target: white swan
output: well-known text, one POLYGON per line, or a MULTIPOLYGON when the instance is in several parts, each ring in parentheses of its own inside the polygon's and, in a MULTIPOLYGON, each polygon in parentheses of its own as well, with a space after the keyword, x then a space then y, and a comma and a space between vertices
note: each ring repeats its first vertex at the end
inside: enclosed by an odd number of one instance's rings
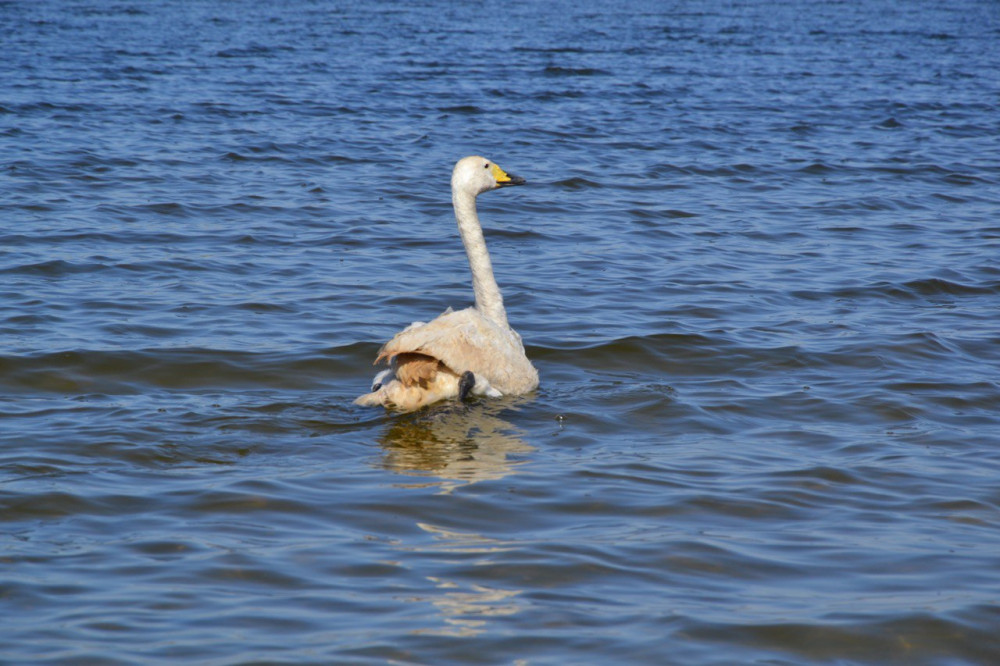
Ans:
POLYGON ((526 356, 520 336, 509 326, 500 290, 496 282, 474 201, 480 193, 506 186, 523 184, 525 179, 507 174, 491 160, 471 155, 457 162, 452 175, 452 199, 459 230, 469 260, 476 306, 458 311, 448 310, 429 323, 415 322, 395 336, 381 348, 375 363, 386 359, 391 367, 375 376, 371 392, 356 398, 355 404, 370 406, 382 405, 404 411, 411 411, 440 400, 456 398, 464 399, 469 393, 494 397, 527 393, 538 387, 538 374, 526 356))

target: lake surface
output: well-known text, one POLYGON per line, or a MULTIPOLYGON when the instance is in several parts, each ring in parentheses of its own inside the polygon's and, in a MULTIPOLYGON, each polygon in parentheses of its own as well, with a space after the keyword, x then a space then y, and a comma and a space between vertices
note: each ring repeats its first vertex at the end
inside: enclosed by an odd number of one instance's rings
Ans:
POLYGON ((1000 4, 992 1, 447 3, 42 1, 0 3, 0 656, 2 664, 1000 664, 1000 4), (481 196, 480 210, 509 313, 542 377, 537 393, 522 398, 443 405, 406 416, 352 405, 370 384, 378 346, 407 324, 472 302, 468 271, 450 208, 449 175, 456 159, 484 153, 529 185, 481 196))

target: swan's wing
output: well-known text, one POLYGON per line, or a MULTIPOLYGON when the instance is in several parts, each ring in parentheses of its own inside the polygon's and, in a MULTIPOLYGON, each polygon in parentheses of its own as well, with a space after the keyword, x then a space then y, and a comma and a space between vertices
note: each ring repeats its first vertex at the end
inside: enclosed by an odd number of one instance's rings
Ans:
POLYGON ((526 356, 519 337, 507 327, 502 327, 485 317, 474 307, 454 312, 447 312, 432 321, 422 325, 408 327, 383 346, 376 361, 401 359, 404 353, 434 357, 456 376, 468 371, 475 375, 478 384, 481 379, 487 383, 481 388, 485 394, 491 395, 495 392, 506 394, 523 394, 538 387, 538 374, 526 356))
POLYGON ((376 363, 384 359, 391 360, 399 354, 412 353, 434 357, 459 374, 468 370, 479 372, 490 363, 491 349, 498 345, 498 334, 496 325, 486 320, 473 307, 459 311, 447 311, 429 323, 411 325, 387 342, 380 351, 376 363))

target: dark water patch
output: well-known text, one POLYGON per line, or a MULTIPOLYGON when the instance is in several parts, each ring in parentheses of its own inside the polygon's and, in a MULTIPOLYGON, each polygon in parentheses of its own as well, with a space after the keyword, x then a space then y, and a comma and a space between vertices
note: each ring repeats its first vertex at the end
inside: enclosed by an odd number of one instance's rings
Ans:
MULTIPOLYGON (((1 386, 7 391, 31 391, 77 393, 129 394, 145 390, 196 390, 226 387, 242 387, 281 386, 306 390, 325 385, 345 370, 345 360, 327 356, 289 356, 215 350, 183 349, 163 349, 143 351, 68 351, 36 356, 8 356, 0 358, 1 386)), ((348 358, 355 355, 348 350, 348 358)))
POLYGON ((587 51, 582 47, 576 47, 568 45, 564 45, 545 47, 517 45, 512 50, 516 52, 541 53, 562 53, 581 54, 587 51))
POLYGON ((968 203, 968 199, 964 197, 959 197, 952 194, 938 193, 934 193, 931 195, 935 198, 951 204, 961 204, 968 203))
POLYGON ((246 47, 237 47, 225 49, 215 52, 215 57, 227 59, 253 59, 270 57, 284 53, 296 51, 294 47, 282 44, 274 45, 253 44, 246 47))
POLYGON ((72 496, 62 492, 47 492, 30 495, 23 495, 12 501, 8 500, 3 520, 17 521, 26 520, 52 520, 67 516, 106 516, 118 514, 123 503, 131 503, 138 510, 145 508, 135 502, 139 498, 110 495, 89 497, 72 496))
POLYGON ((694 166, 678 167, 666 167, 676 169, 687 175, 693 175, 705 177, 720 178, 734 178, 744 175, 748 175, 757 171, 757 167, 746 163, 738 163, 736 164, 730 164, 713 167, 694 166))
POLYGON ((150 213, 167 217, 174 217, 181 218, 189 216, 188 208, 182 203, 178 202, 160 202, 154 203, 142 204, 132 207, 132 211, 147 211, 150 213))
POLYGON ((661 233, 671 235, 675 232, 662 228, 655 224, 656 221, 664 219, 681 219, 698 217, 701 214, 682 210, 672 209, 659 210, 648 208, 635 208, 628 211, 630 217, 652 222, 649 226, 654 227, 661 233))
POLYGON ((94 263, 72 262, 61 260, 50 260, 29 264, 0 268, 0 273, 43 276, 55 278, 79 274, 91 273, 107 269, 107 264, 95 262, 94 263))
MULTIPOLYGON (((214 272, 219 268, 219 263, 208 260, 200 260, 196 258, 179 258, 165 260, 121 263, 114 268, 124 272, 137 274, 148 273, 159 275, 168 275, 179 272, 214 272)), ((241 271, 236 269, 236 273, 245 272, 249 269, 244 267, 241 271)))
POLYGON ((439 112, 451 114, 451 113, 466 114, 477 114, 485 112, 482 108, 472 105, 459 105, 457 106, 453 106, 439 107, 439 112))
POLYGON ((828 175, 834 172, 836 169, 824 163, 817 162, 802 168, 801 172, 812 175, 828 175))
POLYGON ((552 235, 544 232, 539 229, 494 229, 489 231, 490 238, 505 239, 512 241, 516 241, 527 246, 530 244, 543 242, 552 235))
POLYGON ((298 146, 285 145, 269 142, 269 143, 249 145, 242 148, 238 151, 231 151, 224 154, 221 159, 228 162, 251 162, 255 163, 266 162, 293 162, 300 167, 322 164, 325 160, 318 157, 298 155, 300 150, 298 146))
MULTIPOLYGON (((791 293, 796 297, 812 300, 843 299, 857 300, 872 299, 914 301, 924 301, 928 297, 949 296, 963 298, 971 298, 991 295, 1000 292, 1000 283, 987 283, 982 285, 966 284, 940 278, 922 278, 909 281, 901 284, 881 281, 868 285, 842 287, 822 292, 808 291, 796 291, 791 293)), ((837 231, 856 233, 862 230, 856 229, 842 229, 837 231)))
POLYGON ((936 381, 908 381, 891 383, 884 386, 887 390, 908 396, 913 401, 949 410, 953 413, 967 415, 973 412, 978 412, 986 414, 993 413, 1000 407, 1000 386, 993 382, 978 381, 962 382, 949 381, 944 377, 936 381))
POLYGON ((995 180, 986 179, 981 177, 965 173, 949 173, 942 179, 947 183, 951 185, 964 186, 970 186, 982 184, 989 184, 995 182, 995 180))
POLYGON ((938 278, 925 279, 911 281, 903 284, 904 288, 922 296, 952 295, 957 296, 976 296, 1000 293, 1000 282, 983 285, 969 285, 938 278))
POLYGON ((601 188, 601 183, 580 177, 578 177, 556 182, 555 181, 554 185, 561 188, 572 191, 587 188, 601 188))
POLYGON ((544 75, 551 77, 589 77, 594 76, 609 75, 609 72, 596 68, 592 68, 586 67, 580 68, 556 66, 549 66, 544 69, 544 75))
POLYGON ((286 305, 267 303, 249 302, 236 305, 235 308, 258 313, 276 313, 293 314, 297 312, 297 309, 286 305))
POLYGON ((975 663, 990 659, 998 648, 997 640, 982 628, 959 621, 940 618, 928 613, 900 613, 891 619, 873 625, 865 618, 858 618, 846 610, 848 617, 821 623, 817 625, 787 622, 752 626, 730 625, 725 627, 697 626, 689 628, 692 635, 703 640, 748 642, 760 648, 794 659, 818 660, 847 659, 854 661, 909 660, 918 654, 933 659, 958 659, 975 663), (965 637, 956 642, 955 636, 965 637))

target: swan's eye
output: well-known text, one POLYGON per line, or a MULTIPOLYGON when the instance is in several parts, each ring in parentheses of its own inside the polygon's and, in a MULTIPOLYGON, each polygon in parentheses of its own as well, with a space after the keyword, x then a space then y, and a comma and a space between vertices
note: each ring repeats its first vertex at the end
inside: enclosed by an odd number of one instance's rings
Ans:
POLYGON ((484 165, 484 169, 488 169, 490 168, 490 164, 489 163, 485 163, 484 165))

